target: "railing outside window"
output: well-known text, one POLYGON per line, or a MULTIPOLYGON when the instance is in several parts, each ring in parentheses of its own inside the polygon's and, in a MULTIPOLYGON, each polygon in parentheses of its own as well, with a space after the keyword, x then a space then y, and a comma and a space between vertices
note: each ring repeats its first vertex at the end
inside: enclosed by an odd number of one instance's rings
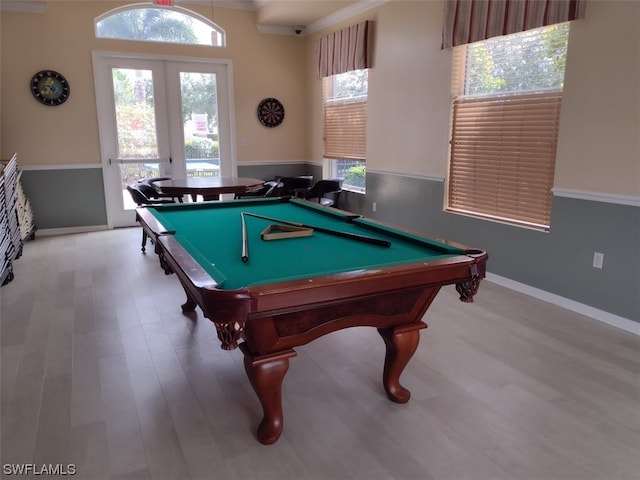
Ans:
POLYGON ((366 188, 366 162, 359 160, 334 160, 335 177, 343 180, 342 187, 343 189, 357 192, 364 193, 366 188))

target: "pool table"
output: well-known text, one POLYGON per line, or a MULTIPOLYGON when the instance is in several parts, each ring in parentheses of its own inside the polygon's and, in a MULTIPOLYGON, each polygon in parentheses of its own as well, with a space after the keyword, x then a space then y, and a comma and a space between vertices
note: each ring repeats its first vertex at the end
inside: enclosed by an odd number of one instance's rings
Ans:
POLYGON ((487 252, 444 240, 435 240, 350 213, 298 199, 275 198, 166 205, 137 209, 138 222, 153 242, 165 274, 176 273, 188 297, 182 311, 193 311, 197 307, 213 322, 223 349, 239 348, 243 353, 246 373, 263 409, 263 417, 256 434, 263 445, 277 442, 283 428, 281 387, 295 348, 327 334, 345 328, 364 326, 376 327, 387 348, 383 371, 383 387, 390 400, 400 403, 409 401, 410 392, 400 384, 401 373, 417 349, 420 330, 427 327, 421 319, 443 285, 454 284, 462 301, 471 302, 485 273, 487 252), (303 236, 263 239, 264 232, 290 226, 289 222, 304 226, 293 227, 295 232, 305 232, 303 236))

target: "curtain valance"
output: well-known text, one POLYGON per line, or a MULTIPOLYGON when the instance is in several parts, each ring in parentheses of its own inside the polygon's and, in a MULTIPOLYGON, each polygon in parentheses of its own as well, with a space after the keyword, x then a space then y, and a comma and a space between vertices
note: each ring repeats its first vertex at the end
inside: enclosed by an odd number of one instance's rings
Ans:
POLYGON ((360 23, 323 36, 316 41, 316 51, 317 71, 318 79, 349 71, 372 67, 372 43, 371 39, 373 27, 373 21, 365 21, 360 23))
POLYGON ((520 32, 531 29, 563 22, 584 18, 586 0, 446 0, 445 7, 442 48, 450 48, 455 46, 484 40, 492 37, 520 32))

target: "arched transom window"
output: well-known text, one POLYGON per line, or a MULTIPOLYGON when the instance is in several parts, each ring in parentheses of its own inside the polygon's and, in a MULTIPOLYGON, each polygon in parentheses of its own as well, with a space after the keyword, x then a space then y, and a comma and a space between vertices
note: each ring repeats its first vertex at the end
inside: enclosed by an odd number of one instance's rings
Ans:
POLYGON ((134 4, 112 10, 96 18, 95 23, 96 38, 111 38, 125 40, 148 41, 225 47, 225 32, 214 23, 199 14, 180 7, 159 7, 146 3, 144 4, 134 4))

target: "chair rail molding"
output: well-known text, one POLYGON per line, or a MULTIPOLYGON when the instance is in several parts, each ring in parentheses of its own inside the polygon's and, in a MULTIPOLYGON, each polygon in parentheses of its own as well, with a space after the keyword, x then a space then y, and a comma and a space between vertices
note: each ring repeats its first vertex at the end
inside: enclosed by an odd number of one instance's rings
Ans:
POLYGON ((555 196, 569 198, 592 201, 640 207, 640 196, 632 196, 612 194, 594 192, 588 191, 557 188, 552 188, 552 192, 555 196))

